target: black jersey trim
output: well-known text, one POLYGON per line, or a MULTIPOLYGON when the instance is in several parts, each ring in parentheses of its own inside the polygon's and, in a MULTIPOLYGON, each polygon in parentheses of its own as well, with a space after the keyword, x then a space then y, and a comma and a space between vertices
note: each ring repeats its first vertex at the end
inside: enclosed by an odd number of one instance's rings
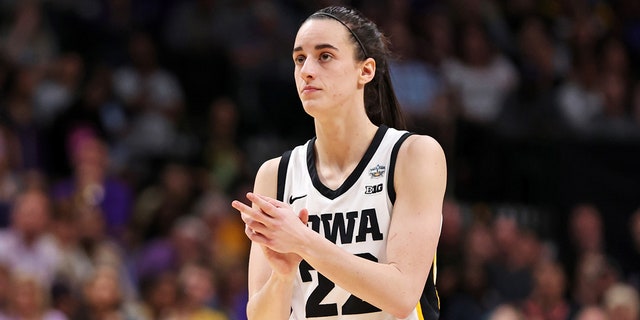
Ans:
POLYGON ((284 192, 286 180, 287 169, 291 154, 291 150, 287 150, 289 151, 284 152, 280 160, 278 168, 277 185, 277 200, 284 202, 284 192))
POLYGON ((381 125, 377 130, 371 143, 360 161, 356 167, 343 183, 341 186, 334 190, 327 187, 321 182, 318 176, 316 165, 316 159, 314 147, 316 139, 315 137, 309 142, 307 150, 307 164, 310 177, 315 188, 325 197, 332 200, 343 194, 354 185, 362 173, 380 145, 385 134, 388 129, 386 125, 381 125))
POLYGON ((437 291, 435 284, 435 280, 434 271, 436 261, 434 257, 434 261, 425 284, 423 292, 419 300, 422 316, 426 320, 435 320, 439 319, 440 315, 440 303, 437 291))
POLYGON ((393 204, 395 203, 396 195, 394 180, 395 167, 398 153, 400 148, 403 143, 409 136, 414 135, 410 131, 402 135, 394 145, 390 158, 389 173, 387 180, 388 195, 391 202, 393 204))

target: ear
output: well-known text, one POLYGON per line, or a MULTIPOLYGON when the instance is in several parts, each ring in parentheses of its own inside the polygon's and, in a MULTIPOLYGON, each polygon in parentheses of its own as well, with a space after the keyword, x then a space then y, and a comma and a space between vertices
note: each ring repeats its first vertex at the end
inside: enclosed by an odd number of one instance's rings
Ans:
POLYGON ((376 70, 376 61, 372 58, 367 58, 365 61, 361 62, 360 70, 359 83, 359 84, 364 85, 372 81, 375 76, 376 70))

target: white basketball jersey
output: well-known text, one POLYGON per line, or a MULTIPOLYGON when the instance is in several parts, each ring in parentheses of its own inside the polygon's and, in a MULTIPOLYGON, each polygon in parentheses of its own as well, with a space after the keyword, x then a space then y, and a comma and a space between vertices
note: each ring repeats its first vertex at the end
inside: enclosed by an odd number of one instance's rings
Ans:
MULTIPOLYGON (((411 133, 381 126, 360 162, 343 184, 335 190, 330 189, 322 184, 317 174, 314 148, 315 138, 283 155, 279 168, 278 181, 278 199, 290 204, 295 212, 299 212, 302 208, 307 208, 309 212, 308 226, 345 250, 363 258, 383 263, 387 262, 386 247, 395 193, 393 186, 393 173, 398 150, 401 144, 411 133)), ((396 319, 391 315, 384 312, 342 289, 311 267, 306 261, 302 261, 294 288, 290 319, 332 319, 366 320, 396 319)), ((437 319, 437 306, 434 283, 431 279, 425 286, 426 293, 409 319, 437 319)))

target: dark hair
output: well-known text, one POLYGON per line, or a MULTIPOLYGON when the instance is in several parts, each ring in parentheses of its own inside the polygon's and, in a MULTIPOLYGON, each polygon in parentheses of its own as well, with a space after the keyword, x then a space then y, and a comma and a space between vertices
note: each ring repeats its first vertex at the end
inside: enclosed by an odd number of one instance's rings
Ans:
POLYGON ((345 26, 351 34, 351 39, 356 49, 356 54, 355 58, 359 61, 363 61, 368 58, 373 58, 376 62, 376 72, 372 81, 365 85, 364 99, 366 112, 370 120, 377 125, 382 124, 399 129, 406 129, 406 123, 392 85, 388 61, 391 55, 388 38, 382 34, 375 23, 365 17, 355 9, 338 6, 332 6, 319 10, 306 19, 332 19, 336 20, 345 26))

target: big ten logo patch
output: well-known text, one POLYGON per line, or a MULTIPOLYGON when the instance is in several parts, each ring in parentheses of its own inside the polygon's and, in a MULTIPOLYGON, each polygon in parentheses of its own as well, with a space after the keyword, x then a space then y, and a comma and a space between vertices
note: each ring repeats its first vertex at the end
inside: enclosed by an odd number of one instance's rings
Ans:
POLYGON ((381 182, 380 184, 371 186, 365 186, 365 194, 372 194, 380 192, 383 190, 383 185, 381 182))

